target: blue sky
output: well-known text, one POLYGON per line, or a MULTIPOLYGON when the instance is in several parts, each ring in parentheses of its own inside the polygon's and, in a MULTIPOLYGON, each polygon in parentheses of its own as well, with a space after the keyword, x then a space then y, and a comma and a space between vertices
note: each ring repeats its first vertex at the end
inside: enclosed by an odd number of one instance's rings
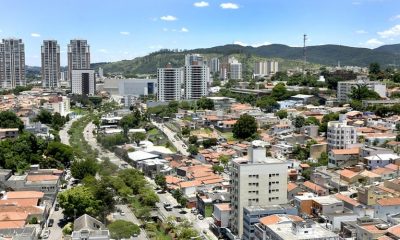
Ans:
POLYGON ((101 0, 0 0, 1 11, 0 18, 0 38, 15 37, 22 38, 26 48, 26 64, 40 66, 40 47, 44 39, 58 39, 62 51, 61 60, 62 65, 66 64, 66 47, 70 39, 77 38, 87 39, 91 47, 92 62, 122 60, 141 56, 161 48, 182 49, 190 49, 235 43, 255 46, 272 43, 278 43, 294 46, 302 46, 302 36, 305 32, 309 37, 308 45, 335 44, 372 48, 385 44, 400 43, 400 0, 101 0))

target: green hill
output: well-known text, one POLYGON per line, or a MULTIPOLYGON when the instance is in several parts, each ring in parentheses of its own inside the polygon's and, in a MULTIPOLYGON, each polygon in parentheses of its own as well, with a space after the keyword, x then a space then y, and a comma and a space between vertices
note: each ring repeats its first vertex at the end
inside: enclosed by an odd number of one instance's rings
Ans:
MULTIPOLYGON (((274 59, 279 61, 281 70, 291 69, 302 66, 303 52, 303 48, 299 47, 291 47, 279 44, 273 44, 259 47, 243 46, 231 44, 227 45, 208 48, 204 48, 182 51, 162 50, 155 52, 143 57, 139 57, 134 59, 108 63, 97 63, 91 65, 96 69, 101 66, 106 73, 118 73, 126 75, 143 74, 155 74, 157 68, 162 67, 169 63, 176 67, 180 67, 184 65, 184 55, 188 53, 198 53, 203 54, 205 58, 218 57, 224 57, 234 55, 243 63, 243 67, 245 74, 251 72, 255 61, 266 59, 274 59)), ((378 62, 384 67, 400 62, 400 44, 388 45, 373 49, 352 47, 337 45, 324 45, 307 47, 307 60, 309 63, 309 67, 319 67, 320 65, 335 66, 339 61, 341 65, 362 66, 367 66, 372 62, 378 62)))

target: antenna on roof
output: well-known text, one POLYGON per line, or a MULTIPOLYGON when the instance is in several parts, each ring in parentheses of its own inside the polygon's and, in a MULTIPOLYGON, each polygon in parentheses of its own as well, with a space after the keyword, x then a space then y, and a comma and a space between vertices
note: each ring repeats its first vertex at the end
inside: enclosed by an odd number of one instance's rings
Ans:
POLYGON ((303 36, 303 74, 305 74, 306 62, 307 62, 306 51, 306 44, 307 36, 305 33, 303 36))

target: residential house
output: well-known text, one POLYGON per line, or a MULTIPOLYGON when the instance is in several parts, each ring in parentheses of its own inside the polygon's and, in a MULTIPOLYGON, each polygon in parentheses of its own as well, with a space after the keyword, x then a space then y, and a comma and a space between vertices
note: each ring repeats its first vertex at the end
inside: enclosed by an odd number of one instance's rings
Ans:
POLYGON ((360 148, 356 147, 352 148, 344 149, 333 149, 329 151, 328 158, 329 158, 328 162, 328 166, 331 167, 342 167, 349 166, 353 165, 358 162, 359 158, 360 148))
POLYGON ((92 217, 86 214, 84 214, 75 220, 73 226, 74 226, 73 231, 71 235, 71 240, 108 240, 110 239, 110 235, 109 231, 105 226, 103 223, 92 217))

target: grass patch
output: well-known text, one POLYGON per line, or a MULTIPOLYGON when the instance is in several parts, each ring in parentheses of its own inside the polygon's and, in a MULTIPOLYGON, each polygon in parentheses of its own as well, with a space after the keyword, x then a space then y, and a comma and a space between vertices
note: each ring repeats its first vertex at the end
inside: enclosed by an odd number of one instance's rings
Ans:
POLYGON ((237 140, 233 137, 233 133, 231 132, 224 132, 226 133, 219 132, 220 135, 226 139, 228 140, 226 141, 232 141, 237 140))
POLYGON ((88 123, 92 121, 93 116, 91 115, 85 115, 73 123, 68 133, 70 136, 69 142, 71 147, 72 147, 76 156, 81 159, 96 159, 98 156, 98 152, 95 150, 91 148, 91 147, 85 139, 84 136, 84 129, 88 123))
POLYGON ((154 128, 147 132, 148 135, 155 135, 159 134, 159 130, 156 128, 154 128))

